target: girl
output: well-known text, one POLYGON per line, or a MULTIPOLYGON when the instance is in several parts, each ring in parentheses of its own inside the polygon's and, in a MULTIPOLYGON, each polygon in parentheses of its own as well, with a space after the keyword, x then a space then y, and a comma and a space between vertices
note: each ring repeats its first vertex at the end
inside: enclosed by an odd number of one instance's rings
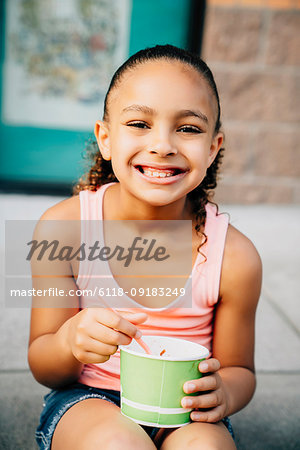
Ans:
MULTIPOLYGON (((149 449, 160 448, 164 450, 212 448, 236 449, 228 416, 243 408, 250 401, 255 389, 254 358, 254 320, 261 284, 261 261, 252 243, 230 224, 210 201, 209 191, 216 187, 216 178, 223 152, 219 97, 212 73, 201 59, 179 48, 167 45, 143 50, 129 58, 114 74, 106 96, 103 120, 96 123, 95 134, 99 148, 94 157, 94 164, 85 181, 81 180, 73 197, 58 204, 46 211, 35 231, 35 240, 43 240, 42 223, 46 220, 191 220, 193 225, 192 246, 193 263, 191 308, 134 308, 138 304, 129 297, 133 307, 130 311, 114 311, 108 308, 86 308, 92 304, 84 295, 74 303, 74 297, 66 297, 70 307, 60 308, 33 308, 28 359, 34 378, 53 390, 47 395, 36 437, 41 449, 149 449), (198 394, 182 398, 182 406, 193 408, 190 425, 175 429, 159 429, 141 426, 122 415, 119 408, 119 345, 125 345, 142 335, 147 334, 173 336, 197 342, 209 348, 211 357, 198 366, 204 377, 185 383, 184 392, 198 394)), ((64 275, 56 279, 55 286, 69 292, 90 287, 96 281, 83 275, 85 262, 73 261, 42 262, 44 273, 59 273, 64 275)), ((33 276, 33 285, 38 289, 46 289, 51 285, 50 278, 33 276)), ((32 261, 33 275, 40 273, 36 261, 32 261)), ((53 221, 53 238, 57 230, 53 221)))

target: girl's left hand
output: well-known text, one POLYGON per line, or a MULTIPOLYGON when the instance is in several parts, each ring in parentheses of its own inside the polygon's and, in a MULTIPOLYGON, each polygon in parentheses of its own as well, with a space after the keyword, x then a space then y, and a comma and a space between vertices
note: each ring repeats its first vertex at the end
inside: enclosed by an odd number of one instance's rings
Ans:
POLYGON ((228 397, 221 376, 217 373, 220 368, 220 362, 216 359, 213 358, 200 362, 199 369, 200 372, 207 375, 195 380, 191 380, 185 383, 183 387, 185 393, 190 394, 198 391, 201 395, 193 396, 183 397, 181 404, 185 408, 201 409, 191 412, 190 418, 194 421, 214 423, 220 421, 227 415, 228 409, 228 397))

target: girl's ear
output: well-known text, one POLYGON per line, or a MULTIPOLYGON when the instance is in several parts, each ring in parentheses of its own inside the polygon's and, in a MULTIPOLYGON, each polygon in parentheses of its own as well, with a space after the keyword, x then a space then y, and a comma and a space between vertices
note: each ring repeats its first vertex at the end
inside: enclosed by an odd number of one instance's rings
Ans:
POLYGON ((110 144, 108 125, 103 121, 98 120, 95 125, 94 132, 98 145, 101 154, 104 159, 108 161, 111 159, 110 144))
POLYGON ((212 164, 216 157, 223 143, 224 138, 224 134, 222 132, 218 132, 213 138, 210 149, 209 160, 209 166, 212 164))

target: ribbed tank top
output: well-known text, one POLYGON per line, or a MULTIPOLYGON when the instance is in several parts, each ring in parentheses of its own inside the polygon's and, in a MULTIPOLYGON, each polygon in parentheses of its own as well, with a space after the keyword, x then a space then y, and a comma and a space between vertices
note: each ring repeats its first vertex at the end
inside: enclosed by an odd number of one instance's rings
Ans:
MULTIPOLYGON (((210 204, 206 204, 206 214, 205 233, 208 241, 200 248, 207 260, 203 263, 203 256, 199 253, 194 264, 190 280, 185 287, 185 295, 167 307, 158 309, 142 308, 131 298, 124 296, 124 308, 132 310, 145 311, 148 315, 147 321, 138 327, 144 335, 156 335, 174 337, 189 340, 205 346, 211 353, 212 341, 212 325, 214 308, 219 299, 219 287, 223 255, 228 223, 228 216, 223 214, 216 215, 216 208, 210 204), (179 307, 184 304, 185 298, 192 298, 192 307, 179 307)), ((95 221, 103 221, 103 198, 106 190, 112 183, 101 186, 96 192, 86 190, 80 192, 81 226, 81 241, 92 244, 95 240, 95 221)), ((86 385, 108 389, 120 390, 120 355, 118 350, 107 362, 99 364, 85 364, 78 381, 86 385)), ((99 268, 96 263, 84 260, 80 262, 77 285, 80 290, 96 291, 99 286, 112 289, 118 287, 117 283, 112 274, 108 262, 102 262, 101 273, 105 276, 98 278, 99 268)), ((82 295, 80 301, 81 308, 91 307, 102 304, 100 298, 82 295)), ((107 302, 111 303, 111 298, 104 298, 107 302)), ((103 236, 99 236, 100 247, 103 236)))

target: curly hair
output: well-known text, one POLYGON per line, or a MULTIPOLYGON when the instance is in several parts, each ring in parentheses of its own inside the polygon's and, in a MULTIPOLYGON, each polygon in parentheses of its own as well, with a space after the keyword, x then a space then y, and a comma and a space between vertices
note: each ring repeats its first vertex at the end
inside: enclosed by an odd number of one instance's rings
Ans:
MULTIPOLYGON (((120 85, 125 72, 132 70, 140 64, 153 60, 158 60, 162 59, 170 61, 179 61, 195 69, 207 82, 216 101, 217 107, 217 114, 214 132, 215 135, 221 130, 221 123, 220 119, 221 113, 219 95, 213 75, 206 63, 199 57, 183 49, 170 45, 156 45, 158 46, 148 48, 141 50, 133 55, 119 67, 113 76, 108 89, 104 102, 104 107, 103 120, 109 121, 109 109, 110 95, 113 90, 120 85)), ((214 161, 207 170, 206 175, 201 184, 192 191, 186 195, 191 207, 191 211, 195 218, 196 222, 195 228, 197 233, 202 235, 204 239, 198 249, 206 242, 207 238, 204 232, 201 231, 205 224, 206 218, 206 211, 205 206, 208 202, 213 203, 216 207, 216 213, 218 213, 218 206, 212 201, 213 191, 217 185, 217 177, 223 154, 225 148, 221 148, 218 153, 214 161)), ((112 168, 111 162, 103 159, 98 148, 97 142, 90 140, 87 146, 86 157, 92 161, 92 166, 86 175, 82 177, 73 189, 74 194, 78 193, 82 190, 88 190, 95 191, 102 185, 112 182, 118 182, 112 168)))

